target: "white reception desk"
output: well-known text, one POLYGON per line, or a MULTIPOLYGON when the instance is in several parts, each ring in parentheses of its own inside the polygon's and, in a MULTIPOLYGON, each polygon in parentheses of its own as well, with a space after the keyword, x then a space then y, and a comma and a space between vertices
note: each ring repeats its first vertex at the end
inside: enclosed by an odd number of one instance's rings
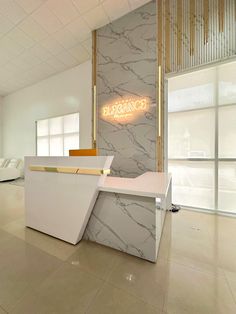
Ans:
POLYGON ((99 156, 95 157, 25 157, 25 192, 26 214, 26 226, 30 227, 73 244, 78 243, 82 238, 99 243, 153 262, 156 261, 166 210, 171 208, 171 175, 163 173, 148 172, 134 179, 129 178, 107 177, 114 156, 99 156))

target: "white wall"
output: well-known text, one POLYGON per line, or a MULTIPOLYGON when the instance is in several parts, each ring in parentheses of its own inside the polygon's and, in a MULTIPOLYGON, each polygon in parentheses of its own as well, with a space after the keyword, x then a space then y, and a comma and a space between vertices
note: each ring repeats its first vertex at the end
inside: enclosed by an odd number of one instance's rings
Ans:
POLYGON ((80 111, 80 148, 91 148, 91 112, 92 106, 91 83, 91 62, 89 61, 76 67, 40 82, 34 85, 16 92, 3 98, 2 114, 3 132, 3 153, 4 157, 18 157, 22 158, 27 155, 35 155, 36 148, 35 137, 35 121, 41 119, 80 111))

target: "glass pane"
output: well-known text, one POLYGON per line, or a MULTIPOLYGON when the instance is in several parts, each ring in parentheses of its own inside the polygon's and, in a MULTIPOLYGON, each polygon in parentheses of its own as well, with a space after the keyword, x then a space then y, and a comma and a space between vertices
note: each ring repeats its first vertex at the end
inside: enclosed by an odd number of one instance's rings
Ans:
POLYGON ((186 112, 169 113, 168 118, 168 150, 169 158, 214 158, 214 136, 215 116, 214 109, 206 109, 204 110, 197 110, 186 112))
POLYGON ((230 62, 232 63, 225 64, 218 67, 219 88, 219 103, 220 105, 231 104, 236 104, 236 62, 230 62))
POLYGON ((222 158, 236 158, 236 105, 232 106, 228 106, 219 108, 219 157, 222 158))
POLYGON ((50 138, 50 156, 63 156, 63 136, 54 136, 50 138))
POLYGON ((37 156, 49 156, 49 141, 48 137, 44 138, 38 138, 37 141, 37 156))
POLYGON ((187 110, 195 108, 200 108, 212 106, 214 105, 213 101, 214 97, 214 86, 215 72, 215 68, 212 68, 204 70, 198 71, 175 77, 168 80, 168 112, 174 112, 183 110, 187 110))
POLYGON ((79 113, 74 113, 76 114, 72 114, 64 116, 64 133, 78 133, 79 131, 79 113))
POLYGON ((210 209, 214 209, 214 162, 196 162, 186 161, 170 162, 169 160, 169 165, 168 172, 172 173, 173 186, 173 190, 172 199, 173 203, 187 206, 203 208, 210 209))
POLYGON ((228 211, 236 213, 236 162, 219 162, 219 209, 221 210, 228 211))
POLYGON ((37 121, 37 136, 47 136, 49 131, 48 126, 48 120, 39 120, 41 121, 37 121))
POLYGON ((75 134, 71 135, 65 135, 64 140, 64 154, 65 156, 69 156, 69 150, 72 149, 79 149, 79 134, 75 134))
POLYGON ((50 131, 50 135, 55 135, 64 133, 63 132, 63 117, 55 117, 57 118, 53 118, 49 120, 50 131))

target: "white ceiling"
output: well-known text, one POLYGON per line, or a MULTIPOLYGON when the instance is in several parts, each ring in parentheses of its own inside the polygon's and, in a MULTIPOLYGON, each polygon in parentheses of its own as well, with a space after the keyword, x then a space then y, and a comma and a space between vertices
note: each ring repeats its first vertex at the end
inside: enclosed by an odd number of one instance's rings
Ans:
POLYGON ((91 31, 104 25, 120 17, 151 0, 0 0, 0 95, 4 96, 15 91, 44 79, 50 76, 75 66, 91 58, 91 31))

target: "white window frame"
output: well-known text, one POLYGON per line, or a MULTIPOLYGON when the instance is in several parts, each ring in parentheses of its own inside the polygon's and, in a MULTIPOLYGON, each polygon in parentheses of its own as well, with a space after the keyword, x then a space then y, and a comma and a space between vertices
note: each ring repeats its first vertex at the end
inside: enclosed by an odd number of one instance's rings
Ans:
POLYGON ((236 61, 235 57, 230 59, 222 62, 218 62, 203 66, 194 68, 193 70, 184 71, 176 75, 167 75, 166 80, 167 95, 166 96, 168 100, 168 79, 189 73, 191 73, 210 68, 216 68, 216 75, 214 85, 214 105, 212 106, 193 109, 185 109, 177 112, 188 112, 197 110, 201 110, 214 109, 215 117, 215 143, 214 141, 215 149, 215 153, 214 158, 168 158, 168 115, 171 115, 172 112, 168 112, 168 106, 166 106, 166 116, 165 143, 166 161, 168 170, 168 161, 191 161, 202 162, 210 161, 214 162, 214 208, 212 209, 202 208, 184 205, 180 207, 194 209, 202 211, 214 212, 226 215, 236 216, 236 212, 229 211, 220 209, 218 204, 219 194, 219 162, 232 162, 236 161, 236 157, 234 158, 223 158, 219 157, 219 108, 223 107, 232 106, 232 105, 236 106, 236 103, 219 105, 218 92, 218 66, 236 61))
POLYGON ((48 150, 49 154, 46 156, 50 157, 55 155, 50 155, 50 139, 53 138, 60 136, 62 137, 63 145, 63 155, 61 156, 67 156, 69 155, 65 155, 65 151, 64 140, 67 135, 78 135, 79 139, 79 145, 80 143, 80 122, 79 125, 79 131, 77 132, 64 133, 64 118, 67 116, 74 114, 78 114, 79 118, 79 122, 80 121, 80 117, 79 112, 74 112, 63 115, 55 116, 44 119, 42 119, 35 121, 35 127, 36 137, 35 135, 36 141, 36 156, 38 156, 38 138, 43 138, 48 139, 48 150), (50 121, 56 118, 61 118, 63 119, 62 128, 62 133, 54 134, 50 134, 50 121), (38 122, 41 121, 45 121, 48 120, 48 135, 38 136, 37 132, 38 126, 38 122))

